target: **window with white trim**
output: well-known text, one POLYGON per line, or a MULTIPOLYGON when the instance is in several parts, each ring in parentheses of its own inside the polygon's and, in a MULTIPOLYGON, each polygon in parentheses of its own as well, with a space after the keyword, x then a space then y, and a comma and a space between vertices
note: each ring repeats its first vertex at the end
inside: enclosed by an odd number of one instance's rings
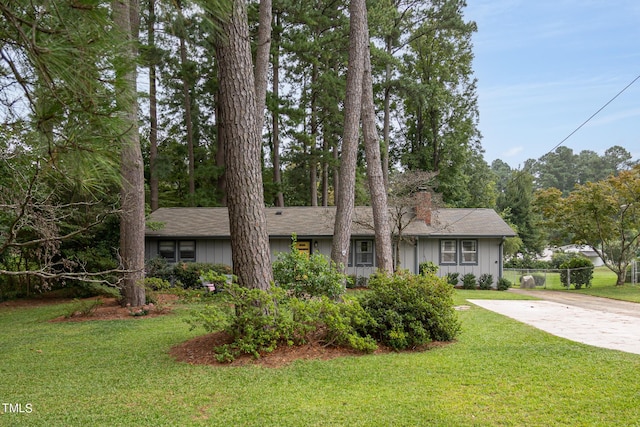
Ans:
POLYGON ((355 266, 359 267, 362 266, 374 266, 374 244, 373 240, 355 240, 355 266))
POLYGON ((461 250, 461 264, 478 264, 478 244, 477 240, 461 240, 460 246, 461 250))
POLYGON ((457 264, 457 240, 440 240, 440 264, 457 264))

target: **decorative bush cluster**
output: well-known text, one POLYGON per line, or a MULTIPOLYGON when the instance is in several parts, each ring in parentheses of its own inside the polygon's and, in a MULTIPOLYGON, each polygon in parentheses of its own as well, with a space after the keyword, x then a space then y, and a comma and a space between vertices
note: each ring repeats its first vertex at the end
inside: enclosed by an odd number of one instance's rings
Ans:
POLYGON ((146 274, 147 278, 156 278, 164 280, 176 287, 180 287, 184 289, 198 289, 202 287, 201 276, 210 272, 217 275, 228 275, 232 274, 232 268, 224 264, 196 263, 179 263, 172 265, 162 258, 155 258, 147 262, 146 267, 146 274))
POLYGON ((402 273, 391 276, 379 273, 371 277, 369 281, 370 292, 365 295, 361 303, 365 311, 371 315, 375 323, 365 331, 379 342, 398 350, 416 347, 432 341, 450 341, 458 334, 460 327, 453 305, 453 288, 444 280, 433 275, 424 276, 402 273))
POLYGON ((233 284, 228 285, 215 303, 193 312, 189 322, 193 327, 202 326, 209 332, 225 331, 233 338, 232 343, 221 346, 215 349, 219 361, 230 361, 242 354, 250 354, 256 357, 272 351, 279 345, 298 345, 309 342, 345 346, 364 352, 373 352, 379 343, 398 350, 416 347, 434 340, 441 341, 450 341, 459 333, 460 326, 453 308, 453 288, 443 280, 432 275, 418 276, 406 273, 392 276, 378 274, 369 279, 370 289, 359 299, 344 294, 339 302, 326 295, 310 296, 305 291, 300 298, 293 292, 274 285, 269 291, 249 289, 233 284))
POLYGON ((278 254, 277 259, 273 265, 274 280, 277 285, 292 292, 295 297, 311 297, 325 295, 334 299, 339 298, 346 290, 347 277, 338 270, 335 264, 320 253, 308 254, 298 251, 295 247, 295 238, 290 252, 278 254))
POLYGON ((356 328, 364 328, 372 320, 355 299, 346 299, 341 304, 324 296, 312 299, 302 299, 292 296, 285 290, 275 285, 268 291, 241 287, 232 283, 221 296, 220 304, 206 306, 203 310, 193 312, 189 323, 194 327, 201 325, 209 332, 224 330, 233 338, 232 343, 215 348, 219 361, 231 361, 241 354, 250 354, 257 358, 264 353, 272 352, 278 345, 299 345, 313 340, 322 342, 328 345, 345 345, 364 352, 370 352, 376 349, 376 342, 369 337, 359 335, 356 328))

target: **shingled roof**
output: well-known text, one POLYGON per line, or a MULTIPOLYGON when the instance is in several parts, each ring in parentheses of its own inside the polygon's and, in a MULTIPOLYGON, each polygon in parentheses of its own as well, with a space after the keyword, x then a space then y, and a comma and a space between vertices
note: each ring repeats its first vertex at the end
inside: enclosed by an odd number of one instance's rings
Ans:
MULTIPOLYGON (((431 225, 421 220, 414 218, 403 231, 404 235, 446 237, 511 237, 517 235, 493 209, 439 209, 433 210, 431 225)), ((146 237, 199 238, 228 238, 230 234, 227 208, 181 208, 160 208, 151 214, 151 221, 165 224, 160 230, 146 229, 146 237)), ((283 208, 265 208, 268 232, 271 237, 289 237, 294 233, 300 236, 315 237, 328 237, 333 235, 333 227, 336 207, 285 207, 283 208)), ((352 231, 353 236, 374 236, 371 207, 355 207, 352 231)))

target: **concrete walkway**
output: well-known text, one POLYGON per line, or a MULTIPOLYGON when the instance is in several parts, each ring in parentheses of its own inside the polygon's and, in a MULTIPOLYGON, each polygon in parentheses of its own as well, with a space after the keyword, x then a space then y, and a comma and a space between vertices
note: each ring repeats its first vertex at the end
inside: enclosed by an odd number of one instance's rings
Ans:
POLYGON ((572 293, 537 290, 533 291, 513 289, 508 291, 537 297, 543 300, 484 300, 470 299, 470 303, 520 321, 557 336, 594 346, 640 354, 640 304, 572 293))

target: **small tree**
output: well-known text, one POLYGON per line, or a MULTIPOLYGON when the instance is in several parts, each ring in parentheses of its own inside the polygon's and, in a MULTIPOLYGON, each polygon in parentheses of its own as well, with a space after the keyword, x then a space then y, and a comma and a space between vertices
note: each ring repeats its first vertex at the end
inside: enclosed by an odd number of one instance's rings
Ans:
POLYGON ((568 238, 575 243, 589 244, 602 259, 607 267, 618 275, 616 285, 623 286, 627 268, 640 250, 640 189, 640 165, 628 171, 623 171, 617 176, 611 176, 605 180, 597 182, 590 182, 579 186, 564 199, 560 191, 554 188, 537 192, 534 206, 545 217, 545 225, 561 233, 559 237, 568 238))

